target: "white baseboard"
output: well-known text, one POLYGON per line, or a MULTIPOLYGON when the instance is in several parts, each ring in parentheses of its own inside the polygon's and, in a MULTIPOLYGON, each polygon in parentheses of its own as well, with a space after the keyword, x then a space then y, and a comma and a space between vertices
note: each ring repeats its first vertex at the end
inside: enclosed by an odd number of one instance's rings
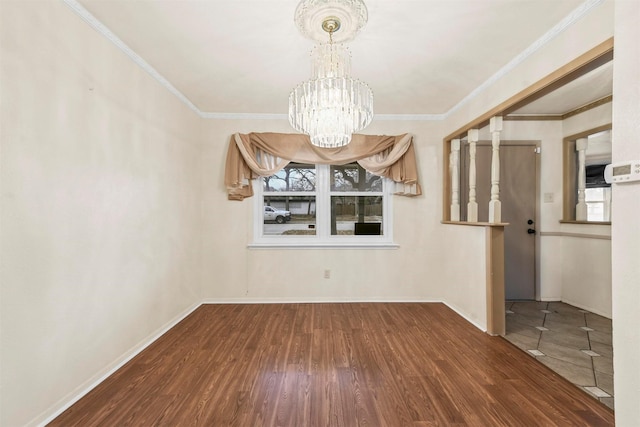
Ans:
POLYGON ((444 301, 441 301, 442 303, 451 309, 467 321, 480 330, 486 333, 487 331, 486 325, 482 325, 480 324, 476 321, 463 314, 463 312, 453 305, 450 304, 444 301))
POLYGON ((287 297, 283 298, 219 298, 211 298, 203 300, 202 304, 287 304, 298 303, 302 304, 309 303, 442 303, 442 300, 427 300, 411 298, 397 298, 391 299, 382 297, 362 298, 338 298, 324 297, 312 298, 287 297))
POLYGON ((486 326, 482 326, 477 322, 464 315, 462 311, 442 300, 406 298, 396 298, 392 299, 371 297, 373 298, 359 298, 355 299, 341 298, 324 298, 268 298, 258 299, 236 298, 204 299, 202 304, 276 304, 281 303, 285 304, 290 303, 442 303, 451 309, 474 326, 484 332, 487 331, 486 326))
POLYGON ((573 306, 590 312, 604 317, 608 319, 612 319, 612 317, 611 313, 605 313, 602 311, 589 306, 572 301, 565 299, 560 300, 565 303, 573 306))
POLYGON ((57 403, 27 424, 28 427, 35 426, 40 427, 44 426, 52 421, 106 379, 154 342, 165 333, 185 318, 202 304, 198 303, 191 306, 168 322, 163 326, 131 348, 115 361, 81 385, 75 390, 68 395, 61 399, 57 403))

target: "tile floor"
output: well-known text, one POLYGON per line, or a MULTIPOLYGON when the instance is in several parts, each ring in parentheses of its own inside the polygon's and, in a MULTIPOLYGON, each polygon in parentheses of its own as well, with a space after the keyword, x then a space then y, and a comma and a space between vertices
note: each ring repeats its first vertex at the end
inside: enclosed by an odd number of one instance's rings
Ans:
POLYGON ((612 325, 611 320, 606 318, 561 302, 506 301, 506 339, 605 404, 613 409, 614 404, 613 389, 613 368, 612 325))

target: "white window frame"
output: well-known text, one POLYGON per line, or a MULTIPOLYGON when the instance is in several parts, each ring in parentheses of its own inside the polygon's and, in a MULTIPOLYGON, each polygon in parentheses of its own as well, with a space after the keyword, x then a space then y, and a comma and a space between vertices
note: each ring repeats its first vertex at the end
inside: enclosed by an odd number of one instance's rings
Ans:
POLYGON ((606 203, 607 197, 607 192, 610 200, 612 189, 608 186, 600 186, 602 187, 585 188, 585 202, 587 206, 587 221, 602 222, 607 222, 610 220, 605 218, 610 217, 610 204, 608 207, 606 203), (591 207, 599 204, 602 208, 603 214, 603 218, 594 218, 591 214, 591 207), (590 195, 590 190, 594 190, 597 189, 602 189, 602 197, 595 198, 589 197, 592 193, 590 195), (606 212, 607 208, 609 208, 609 212, 606 212))
POLYGON ((253 241, 249 244, 249 248, 398 248, 397 244, 393 243, 393 196, 391 192, 393 182, 387 178, 382 178, 382 192, 358 192, 330 191, 330 171, 331 165, 318 165, 316 167, 316 192, 295 192, 294 196, 304 196, 315 195, 316 215, 315 235, 283 235, 277 236, 263 235, 263 224, 264 196, 262 179, 251 180, 254 192, 253 215, 253 241), (331 235, 331 227, 330 208, 332 195, 347 196, 372 196, 379 195, 383 196, 383 212, 382 235, 331 235))

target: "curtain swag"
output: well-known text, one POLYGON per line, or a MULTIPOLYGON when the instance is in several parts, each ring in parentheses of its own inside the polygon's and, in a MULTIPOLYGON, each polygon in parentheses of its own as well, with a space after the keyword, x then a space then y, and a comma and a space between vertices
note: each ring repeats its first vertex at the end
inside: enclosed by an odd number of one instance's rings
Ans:
POLYGON ((308 136, 303 134, 259 133, 242 134, 237 133, 232 136, 228 150, 225 168, 225 182, 229 200, 241 200, 254 195, 250 180, 272 175, 283 168, 290 162, 313 164, 328 164, 341 165, 356 161, 365 169, 374 174, 388 178, 395 182, 394 194, 409 196, 421 195, 421 188, 418 182, 416 159, 411 135, 407 134, 396 136, 381 136, 354 134, 350 143, 344 147, 328 149, 316 147, 311 144, 308 136))

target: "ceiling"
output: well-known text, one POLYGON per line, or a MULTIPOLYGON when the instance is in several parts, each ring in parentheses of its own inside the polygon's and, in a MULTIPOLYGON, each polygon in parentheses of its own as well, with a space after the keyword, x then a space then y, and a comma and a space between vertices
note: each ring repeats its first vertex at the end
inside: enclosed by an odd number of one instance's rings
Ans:
MULTIPOLYGON (((298 0, 153 0, 143 1, 121 0, 64 0, 78 12, 94 18, 112 40, 118 39, 161 76, 203 114, 287 114, 288 96, 293 87, 310 77, 310 51, 314 44, 298 32, 293 19, 298 0)), ((368 24, 349 46, 352 52, 352 76, 368 83, 374 92, 374 108, 377 115, 432 115, 441 117, 474 94, 474 90, 487 84, 535 51, 536 46, 553 37, 587 12, 598 2, 578 0, 365 0, 369 15, 368 24)), ((544 113, 562 114, 564 109, 583 105, 589 101, 569 102, 566 94, 544 104, 545 99, 538 100, 538 107, 527 106, 516 112, 520 114, 541 114, 540 108, 551 108, 544 113)), ((573 93, 583 95, 590 82, 584 82, 573 93)))

